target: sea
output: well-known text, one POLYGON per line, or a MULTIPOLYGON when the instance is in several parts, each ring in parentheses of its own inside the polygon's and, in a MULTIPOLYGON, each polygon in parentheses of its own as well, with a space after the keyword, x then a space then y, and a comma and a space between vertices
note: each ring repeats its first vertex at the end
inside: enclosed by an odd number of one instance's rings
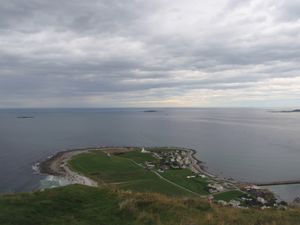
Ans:
MULTIPOLYGON (((37 163, 60 151, 68 149, 103 146, 139 146, 143 147, 156 146, 173 146, 191 148, 197 151, 196 156, 202 161, 209 172, 227 178, 231 178, 245 182, 264 182, 294 180, 300 180, 300 113, 282 113, 272 109, 236 108, 110 108, 106 109, 0 109, 0 193, 26 192, 56 186, 65 185, 67 181, 38 173, 37 163)), ((291 201, 296 197, 300 197, 300 184, 267 187, 283 200, 291 201)))

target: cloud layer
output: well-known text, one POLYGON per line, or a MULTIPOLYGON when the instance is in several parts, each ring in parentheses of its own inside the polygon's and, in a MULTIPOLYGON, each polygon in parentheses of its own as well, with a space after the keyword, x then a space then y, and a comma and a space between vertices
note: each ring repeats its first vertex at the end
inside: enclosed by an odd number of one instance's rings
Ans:
POLYGON ((0 7, 0 107, 88 107, 191 106, 286 106, 299 105, 300 91, 300 2, 296 0, 221 0, 202 1, 194 0, 153 0, 149 1, 135 0, 128 1, 114 0, 74 0, 66 1, 54 0, 50 1, 36 0, 11 0, 1 2, 0 7))

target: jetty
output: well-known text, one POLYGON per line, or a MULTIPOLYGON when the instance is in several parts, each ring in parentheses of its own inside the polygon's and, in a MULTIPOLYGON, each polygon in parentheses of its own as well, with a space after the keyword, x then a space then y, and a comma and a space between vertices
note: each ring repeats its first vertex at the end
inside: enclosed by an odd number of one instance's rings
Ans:
POLYGON ((255 183, 256 186, 270 186, 283 185, 296 184, 300 184, 300 180, 288 180, 284 181, 279 181, 265 182, 255 183))

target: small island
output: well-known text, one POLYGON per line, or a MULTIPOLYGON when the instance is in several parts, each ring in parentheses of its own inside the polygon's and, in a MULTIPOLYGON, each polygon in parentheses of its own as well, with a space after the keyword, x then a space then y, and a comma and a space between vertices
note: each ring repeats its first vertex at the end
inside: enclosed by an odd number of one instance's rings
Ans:
POLYGON ((31 116, 19 116, 15 118, 22 119, 33 119, 35 117, 31 116))
POLYGON ((149 113, 154 113, 159 111, 156 110, 145 110, 142 112, 149 113))
POLYGON ((292 110, 291 112, 300 112, 300 109, 294 109, 296 110, 292 110))

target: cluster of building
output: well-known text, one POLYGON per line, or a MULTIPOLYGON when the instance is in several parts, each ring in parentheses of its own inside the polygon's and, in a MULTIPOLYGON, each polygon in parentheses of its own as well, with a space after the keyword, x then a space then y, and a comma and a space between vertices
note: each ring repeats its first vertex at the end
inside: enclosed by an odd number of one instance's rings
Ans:
POLYGON ((220 200, 216 202, 224 206, 231 206, 237 208, 259 207, 259 208, 263 209, 270 208, 274 208, 285 209, 287 205, 287 203, 283 201, 277 201, 277 200, 273 193, 266 189, 262 189, 259 187, 254 185, 250 185, 243 188, 244 192, 245 190, 245 195, 241 196, 239 200, 235 199, 228 202, 221 200, 220 200))
POLYGON ((192 162, 191 161, 186 151, 177 150, 175 151, 169 151, 171 152, 166 151, 158 152, 154 152, 152 153, 155 158, 159 159, 160 164, 159 167, 159 172, 162 172, 168 169, 176 169, 189 168, 192 162))
MULTIPOLYGON (((227 202, 222 200, 216 201, 218 203, 224 206, 229 206, 237 208, 259 207, 263 209, 266 208, 283 208, 288 204, 284 202, 278 202, 273 193, 265 189, 262 189, 257 186, 251 185, 242 187, 241 189, 246 193, 238 199, 233 199, 227 202)), ((191 168, 193 167, 193 163, 188 152, 183 150, 167 151, 159 151, 155 152, 151 151, 148 151, 143 148, 141 151, 143 153, 151 153, 159 161, 155 164, 152 162, 145 162, 144 164, 145 168, 152 170, 156 168, 158 172, 162 173, 169 169, 178 169, 191 168)), ((227 191, 232 189, 233 187, 228 184, 230 183, 222 182, 212 182, 207 185, 207 189, 213 201, 213 195, 219 193, 227 191)), ((198 172, 195 173, 186 177, 187 179, 191 179, 200 176, 203 178, 207 176, 198 172)))
MULTIPOLYGON (((177 150, 173 151, 167 151, 155 152, 151 152, 152 155, 159 160, 159 164, 157 165, 158 169, 158 172, 162 173, 163 172, 169 169, 178 169, 191 168, 192 164, 191 158, 189 156, 188 152, 183 150, 177 150)), ((225 190, 225 189, 221 184, 217 183, 210 183, 207 188, 208 188, 209 193, 213 194, 221 192, 225 190)), ((190 179, 198 177, 204 178, 207 176, 198 172, 193 174, 195 175, 190 175, 185 178, 190 179)), ((154 163, 149 162, 145 162, 144 166, 148 169, 154 169, 155 167, 154 163)), ((143 153, 150 153, 148 150, 147 152, 144 148, 140 151, 143 153)))
POLYGON ((266 189, 263 189, 255 185, 250 185, 243 188, 243 189, 247 194, 248 197, 242 197, 241 199, 245 202, 247 206, 260 207, 265 208, 272 207, 276 207, 285 203, 282 203, 284 202, 278 203, 276 198, 273 193, 266 189))

